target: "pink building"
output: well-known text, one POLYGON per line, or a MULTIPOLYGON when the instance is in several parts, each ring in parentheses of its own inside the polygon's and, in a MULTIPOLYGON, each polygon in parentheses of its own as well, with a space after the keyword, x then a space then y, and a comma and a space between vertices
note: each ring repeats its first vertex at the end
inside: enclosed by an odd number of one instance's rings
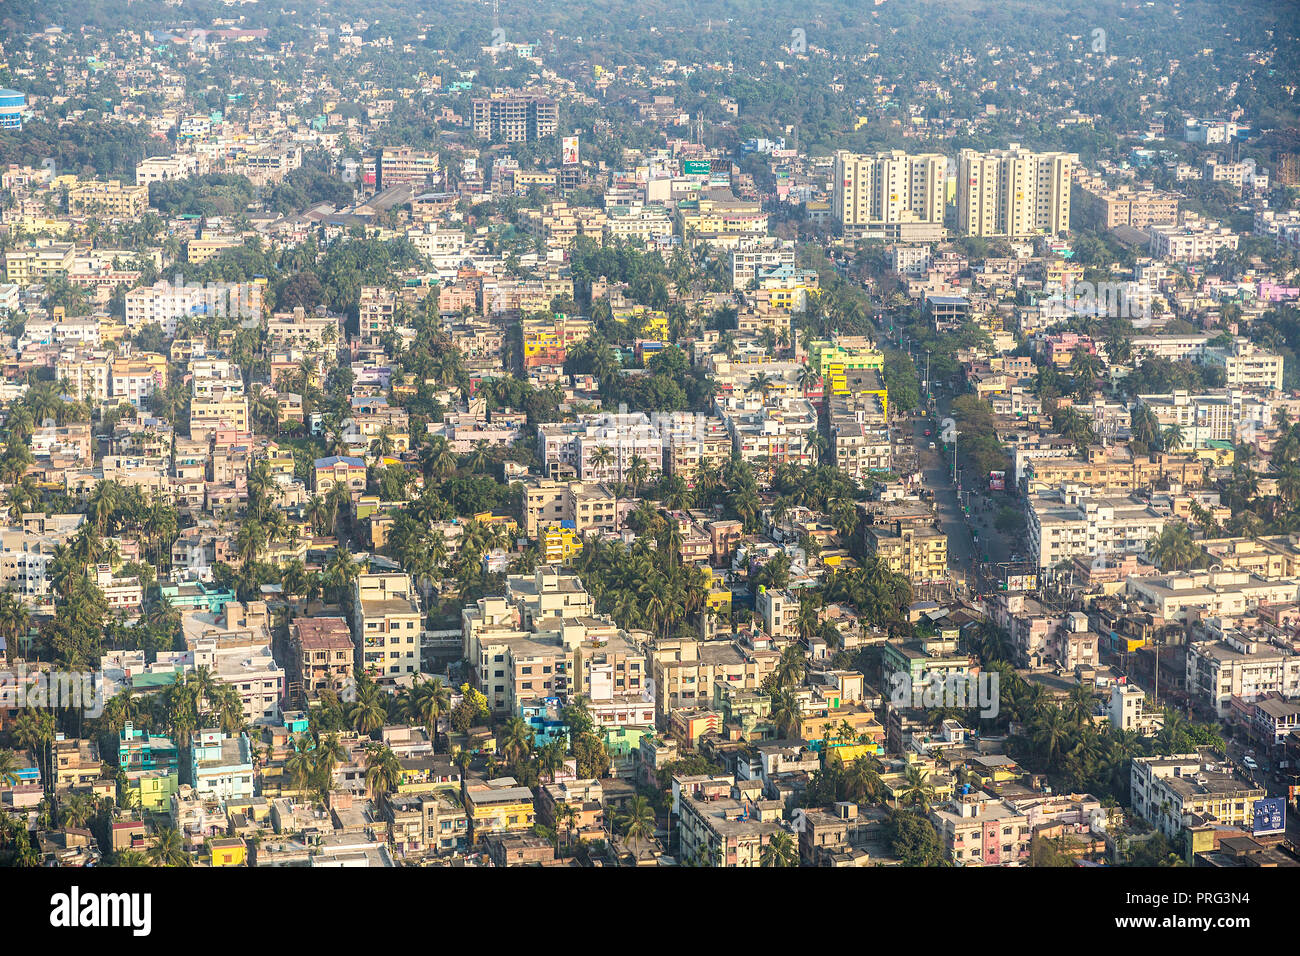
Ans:
POLYGON ((1023 866, 1028 864, 1032 831, 1028 818, 1003 801, 983 793, 967 793, 955 797, 945 808, 932 810, 930 818, 944 843, 950 861, 959 866, 1023 866))
POLYGON ((1089 336, 1068 331, 1047 336, 1044 341, 1044 351, 1048 360, 1057 366, 1068 365, 1076 348, 1084 348, 1086 352, 1093 355, 1097 354, 1095 344, 1089 336))
POLYGON ((1291 287, 1279 285, 1270 280, 1260 280, 1258 290, 1258 297, 1269 302, 1278 302, 1300 298, 1300 287, 1291 287))

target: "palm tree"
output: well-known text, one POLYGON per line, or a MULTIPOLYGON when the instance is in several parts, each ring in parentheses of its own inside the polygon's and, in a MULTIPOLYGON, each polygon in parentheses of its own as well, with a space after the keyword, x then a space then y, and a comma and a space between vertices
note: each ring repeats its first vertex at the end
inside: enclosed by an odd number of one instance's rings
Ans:
POLYGON ((648 462, 641 456, 634 453, 629 459, 627 474, 628 481, 632 487, 635 495, 639 496, 641 488, 648 476, 649 468, 648 462))
POLYGON ((370 735, 382 727, 387 719, 387 709, 381 698, 383 691, 370 680, 364 679, 358 682, 357 691, 357 698, 349 716, 353 727, 359 734, 370 735))
POLYGON ((639 849, 642 840, 647 840, 653 837, 655 828, 655 816, 652 804, 642 795, 638 794, 627 802, 624 812, 619 816, 618 821, 624 835, 631 843, 634 855, 639 857, 639 849))
POLYGON ((491 459, 487 442, 481 440, 476 442, 473 449, 466 458, 466 464, 470 471, 480 474, 486 472, 491 459))
POLYGON ((30 625, 29 611, 25 605, 10 592, 0 590, 0 636, 4 637, 7 646, 10 650, 11 657, 21 655, 22 649, 19 644, 19 640, 27 636, 30 625))
POLYGON ((314 744, 310 735, 303 733, 295 744, 292 754, 284 761, 284 772, 288 775, 292 788, 299 791, 305 790, 310 782, 314 767, 313 759, 310 752, 314 744))
POLYGON ((790 835, 783 830, 774 833, 770 839, 762 848, 760 852, 760 867, 793 867, 798 865, 798 852, 790 835))
POLYGON ((577 819, 577 812, 574 807, 566 803, 558 803, 555 808, 556 827, 563 822, 566 832, 566 852, 571 848, 573 829, 577 819))
POLYGON ((366 762, 365 781, 368 789, 381 807, 386 806, 388 798, 401 783, 401 765, 391 749, 384 745, 372 744, 366 748, 366 762))
POLYGON ((796 644, 791 644, 783 650, 779 661, 775 669, 777 687, 783 690, 801 684, 807 668, 807 660, 802 648, 796 644))
POLYGON ((770 718, 775 726, 779 735, 783 738, 790 738, 800 726, 802 721, 802 715, 797 699, 791 691, 783 689, 773 694, 770 714, 770 718))
POLYGON ((591 462, 594 467, 599 470, 604 468, 610 464, 613 460, 613 452, 607 447, 602 445, 597 447, 592 453, 591 458, 591 462))
POLYGON ((55 728, 54 714, 47 710, 34 710, 30 708, 19 715, 13 726, 12 735, 14 742, 29 749, 40 771, 45 787, 52 792, 54 785, 50 746, 54 740, 55 728))
POLYGON ((306 594, 308 584, 306 567, 301 558, 292 558, 281 570, 281 587, 286 600, 292 601, 292 597, 306 594))
POLYGON ((539 764, 539 772, 549 778, 550 782, 554 783, 559 772, 565 768, 566 748, 563 738, 558 738, 541 746, 537 752, 539 764))
POLYGON ((146 852, 152 865, 166 867, 188 867, 193 863, 185 848, 179 830, 170 826, 162 826, 157 829, 154 842, 146 852))
POLYGON ((339 763, 348 757, 346 751, 336 733, 330 733, 317 740, 312 773, 320 796, 324 799, 333 787, 335 771, 339 763))
POLYGON ((499 749, 506 761, 512 763, 517 763, 527 758, 532 753, 534 736, 530 727, 519 717, 512 717, 505 724, 499 745, 499 749))
POLYGON ((313 495, 306 501, 305 516, 315 534, 322 534, 329 524, 328 508, 324 499, 319 495, 313 495))
POLYGON ((396 445, 390 430, 388 427, 383 427, 376 438, 370 444, 370 451, 371 455, 377 458, 383 458, 393 456, 396 445))
POLYGON ((1059 765, 1065 742, 1071 738, 1073 729, 1063 711, 1057 706, 1044 706, 1030 728, 1030 739, 1036 748, 1043 756, 1049 769, 1056 769, 1059 765))
POLYGON ((883 784, 879 775, 879 763, 864 755, 854 759, 845 772, 843 780, 846 796, 856 802, 873 801, 879 798, 883 790, 883 784))
POLYGON ((1175 452, 1185 444, 1185 435, 1181 426, 1175 423, 1165 428, 1161 436, 1163 448, 1168 451, 1175 452))
POLYGON ((324 572, 325 580, 339 602, 343 602, 351 585, 359 576, 361 571, 351 551, 342 545, 338 545, 331 554, 324 572))
POLYGON ((935 788, 929 781, 930 773, 915 765, 907 767, 904 782, 904 786, 900 794, 905 805, 913 806, 919 808, 923 813, 927 811, 935 795, 935 788))
POLYGON ((1168 523, 1148 545, 1148 554, 1162 570, 1179 570, 1195 562, 1200 550, 1186 525, 1181 520, 1168 523))
POLYGON ((421 723, 426 729, 432 742, 434 753, 437 753, 437 733, 440 720, 450 708, 450 689, 445 686, 441 677, 434 677, 429 680, 421 682, 413 688, 408 700, 408 717, 421 723))
POLYGON ((420 454, 421 465, 424 470, 426 477, 446 478, 455 473, 457 463, 455 454, 446 438, 440 435, 434 437, 428 445, 422 447, 420 454))
POLYGON ((16 754, 10 750, 0 750, 0 786, 15 786, 18 781, 18 766, 16 754))
POLYGON ((1071 373, 1075 376, 1078 392, 1085 400, 1090 397, 1095 388, 1096 381, 1101 375, 1104 369, 1104 365, 1098 356, 1081 345, 1075 349, 1070 362, 1071 373))

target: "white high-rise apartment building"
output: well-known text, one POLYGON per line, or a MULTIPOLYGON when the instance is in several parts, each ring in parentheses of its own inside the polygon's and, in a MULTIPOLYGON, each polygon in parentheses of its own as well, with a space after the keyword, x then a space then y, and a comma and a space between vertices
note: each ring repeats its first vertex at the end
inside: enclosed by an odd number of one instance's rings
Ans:
POLYGON ((1040 234, 1059 234, 1069 229, 1071 173, 1078 160, 1077 155, 1059 152, 1035 153, 1012 143, 1008 150, 996 150, 986 153, 965 149, 959 154, 957 188, 958 226, 966 234, 988 237, 1024 238, 1040 234))
POLYGON ((866 155, 841 150, 836 152, 834 159, 833 213, 846 238, 859 238, 869 234, 883 233, 886 225, 904 223, 943 223, 946 192, 947 159, 941 154, 910 155, 897 151, 866 155))

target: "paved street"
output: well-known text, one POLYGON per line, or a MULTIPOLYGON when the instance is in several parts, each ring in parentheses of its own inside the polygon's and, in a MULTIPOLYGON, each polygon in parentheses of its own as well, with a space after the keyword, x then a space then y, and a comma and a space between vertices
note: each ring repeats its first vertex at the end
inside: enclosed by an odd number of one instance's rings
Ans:
POLYGON ((928 446, 931 440, 925 436, 928 421, 922 417, 913 422, 914 440, 918 453, 918 462, 922 471, 924 487, 934 493, 936 514, 943 532, 948 535, 948 555, 949 567, 955 580, 965 580, 969 578, 975 554, 971 533, 964 520, 957 502, 956 491, 947 467, 936 444, 936 449, 931 451, 928 446))

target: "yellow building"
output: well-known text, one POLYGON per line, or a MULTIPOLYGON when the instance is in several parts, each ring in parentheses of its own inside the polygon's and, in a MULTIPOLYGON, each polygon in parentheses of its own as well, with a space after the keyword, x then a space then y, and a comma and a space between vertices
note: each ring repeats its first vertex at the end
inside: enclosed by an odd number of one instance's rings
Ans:
POLYGON ((1083 279, 1084 268, 1079 265, 1067 262, 1061 258, 1045 263, 1045 287, 1052 288, 1071 288, 1083 279))
POLYGON ((845 766, 851 765, 857 758, 883 756, 884 752, 883 746, 875 742, 839 743, 832 741, 832 753, 840 758, 845 766))
POLYGON ((549 564, 563 563, 581 552, 583 547, 582 539, 573 529, 560 526, 550 526, 541 533, 539 543, 543 562, 549 564))
POLYGON ((87 181, 69 189, 68 204, 70 214, 74 216, 90 215, 129 218, 141 217, 149 206, 148 187, 125 184, 118 180, 105 181, 87 181))
POLYGON ((669 329, 668 316, 666 312, 650 309, 643 305, 635 305, 611 310, 612 319, 626 322, 635 328, 640 327, 639 337, 662 342, 669 342, 669 329))
POLYGON ((781 265, 757 277, 758 301, 786 312, 805 311, 810 297, 814 299, 820 294, 819 277, 817 271, 800 269, 787 265, 781 265))
POLYGON ((515 519, 507 515, 497 515, 489 511, 474 514, 472 520, 486 527, 497 529, 512 537, 518 534, 518 524, 515 519))
POLYGON ((211 866, 216 867, 239 867, 247 865, 247 846, 244 840, 236 838, 213 839, 210 844, 211 856, 211 866))
POLYGON ((57 276, 66 277, 73 266, 75 246, 71 243, 51 243, 40 246, 11 250, 5 253, 5 269, 7 282, 23 285, 44 281, 57 276))
POLYGON ((10 221, 12 231, 16 233, 20 231, 25 234, 31 235, 50 234, 65 238, 72 232, 72 223, 66 220, 62 220, 49 217, 28 214, 19 216, 10 221))
POLYGON ((732 593, 728 588, 722 587, 715 588, 711 587, 706 598, 706 606, 725 619, 729 618, 732 605, 732 593))
POLYGON ((592 322, 587 319, 566 316, 557 314, 553 319, 537 319, 525 320, 522 324, 522 336, 525 364, 551 350, 568 348, 587 339, 592 332, 592 322))
POLYGON ((241 432, 249 431, 249 416, 247 399, 244 395, 224 390, 220 390, 211 395, 191 398, 191 437, 210 437, 219 427, 231 428, 241 432))
POLYGON ((1208 461, 1215 467, 1225 468, 1231 467, 1235 459, 1235 451, 1230 441, 1212 440, 1207 443, 1207 447, 1194 449, 1190 452, 1195 458, 1208 461))
MULTIPOLYGON (((852 393, 847 376, 850 371, 873 370, 883 374, 884 354, 866 342, 855 342, 818 340, 810 344, 809 359, 812 367, 824 381, 827 394, 846 396, 852 393)), ((878 391, 884 404, 886 396, 883 384, 878 391)))
POLYGON ((905 525, 896 521, 892 527, 872 527, 867 530, 866 541, 868 553, 873 554, 892 572, 904 575, 912 584, 942 581, 947 575, 947 535, 923 526, 905 525))
POLYGON ((532 792, 529 788, 518 786, 512 778, 500 778, 479 784, 467 786, 465 794, 467 814, 471 822, 473 843, 478 843, 484 835, 491 833, 526 830, 531 829, 535 821, 535 811, 532 792))
POLYGON ((128 789, 136 793, 140 808, 147 811, 158 812, 165 812, 169 810, 172 795, 178 791, 178 773, 174 770, 153 770, 134 772, 128 775, 128 789))

